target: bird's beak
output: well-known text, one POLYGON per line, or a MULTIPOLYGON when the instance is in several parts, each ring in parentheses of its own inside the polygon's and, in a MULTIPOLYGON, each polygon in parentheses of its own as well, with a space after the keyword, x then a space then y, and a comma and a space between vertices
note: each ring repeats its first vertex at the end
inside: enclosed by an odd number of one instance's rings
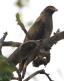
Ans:
POLYGON ((59 10, 55 8, 55 11, 57 11, 59 10))

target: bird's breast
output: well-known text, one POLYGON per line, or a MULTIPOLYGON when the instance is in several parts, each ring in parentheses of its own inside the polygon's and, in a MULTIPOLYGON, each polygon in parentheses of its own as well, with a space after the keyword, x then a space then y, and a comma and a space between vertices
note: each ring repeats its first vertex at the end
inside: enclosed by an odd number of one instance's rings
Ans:
POLYGON ((52 32, 53 28, 52 17, 53 16, 49 17, 46 19, 45 26, 46 24, 45 29, 45 31, 49 33, 49 36, 52 32))

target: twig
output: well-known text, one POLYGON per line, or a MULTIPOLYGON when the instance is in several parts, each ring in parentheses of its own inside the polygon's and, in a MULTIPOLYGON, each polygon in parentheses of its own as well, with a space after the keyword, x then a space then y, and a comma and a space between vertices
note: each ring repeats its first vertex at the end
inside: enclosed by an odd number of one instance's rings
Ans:
POLYGON ((19 80, 19 78, 13 77, 12 76, 12 80, 19 80))
POLYGON ((19 78, 17 79, 20 81, 22 81, 21 75, 18 69, 16 67, 16 71, 17 73, 19 78))
POLYGON ((34 77, 35 75, 40 74, 44 74, 48 77, 49 81, 54 81, 48 76, 50 75, 46 73, 44 69, 37 71, 29 76, 29 77, 24 80, 25 81, 27 81, 34 77))
MULTIPOLYGON (((45 74, 49 80, 49 81, 53 81, 50 77, 48 73, 46 73, 44 69, 40 70, 39 70, 32 74, 27 78, 24 80, 22 81, 27 81, 31 79, 38 74, 45 74)), ((19 80, 19 78, 13 77, 12 78, 12 79, 17 80, 19 80)), ((21 78, 21 77, 20 76, 20 78, 21 78)))
POLYGON ((22 81, 21 76, 21 75, 18 69, 16 67, 16 71, 18 75, 18 77, 16 77, 12 76, 11 80, 15 79, 14 80, 22 81))
POLYGON ((55 81, 53 80, 49 77, 49 74, 45 73, 45 74, 48 78, 50 81, 55 81))
POLYGON ((7 35, 7 32, 5 32, 3 36, 0 40, 0 49, 1 49, 4 41, 7 35))
POLYGON ((31 38, 26 29, 25 28, 24 24, 21 22, 19 13, 16 14, 16 19, 18 23, 18 24, 22 29, 26 35, 29 39, 31 38))
POLYGON ((23 43, 18 42, 8 41, 4 41, 3 44, 3 46, 10 46, 14 47, 18 47, 23 43))
POLYGON ((1 51, 1 49, 3 45, 5 39, 7 35, 7 32, 5 32, 3 36, 0 40, 0 54, 2 54, 1 51))

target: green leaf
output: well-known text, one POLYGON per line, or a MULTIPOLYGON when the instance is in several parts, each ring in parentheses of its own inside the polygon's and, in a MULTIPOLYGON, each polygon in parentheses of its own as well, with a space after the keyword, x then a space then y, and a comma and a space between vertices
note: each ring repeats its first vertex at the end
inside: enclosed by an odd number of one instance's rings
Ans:
POLYGON ((20 14, 18 13, 16 13, 16 20, 20 22, 20 14))
POLYGON ((30 0, 17 0, 16 5, 20 8, 21 8, 27 5, 29 1, 30 0))
POLYGON ((13 74, 12 73, 4 72, 0 72, 0 81, 10 81, 13 76, 13 74))
POLYGON ((16 71, 16 67, 9 63, 7 59, 8 58, 3 57, 5 56, 0 55, 0 72, 11 72, 16 71))
POLYGON ((2 55, 0 55, 0 81, 10 81, 13 75, 13 71, 16 71, 16 67, 9 63, 8 59, 2 55))
POLYGON ((21 28, 25 25, 23 24, 21 19, 20 18, 20 14, 18 13, 16 13, 16 20, 18 24, 18 26, 19 24, 21 28))

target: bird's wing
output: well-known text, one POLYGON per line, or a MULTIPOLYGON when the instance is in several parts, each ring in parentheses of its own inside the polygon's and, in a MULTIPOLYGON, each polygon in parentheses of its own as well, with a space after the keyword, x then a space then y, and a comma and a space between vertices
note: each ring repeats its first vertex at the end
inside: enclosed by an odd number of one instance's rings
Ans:
MULTIPOLYGON (((25 43, 21 45, 19 49, 21 49, 19 51, 21 52, 19 52, 21 59, 22 59, 26 58, 31 51, 36 47, 36 43, 34 42, 25 42, 25 43)), ((29 56, 30 56, 30 55, 29 54, 29 56)))
MULTIPOLYGON (((34 24, 32 25, 28 32, 28 33, 31 37, 31 40, 36 40, 37 39, 38 40, 40 38, 41 39, 44 34, 45 26, 45 20, 40 17, 42 16, 38 17, 34 24), (39 36, 39 37, 38 37, 38 36, 39 36)), ((26 35, 24 42, 29 40, 26 35)))

